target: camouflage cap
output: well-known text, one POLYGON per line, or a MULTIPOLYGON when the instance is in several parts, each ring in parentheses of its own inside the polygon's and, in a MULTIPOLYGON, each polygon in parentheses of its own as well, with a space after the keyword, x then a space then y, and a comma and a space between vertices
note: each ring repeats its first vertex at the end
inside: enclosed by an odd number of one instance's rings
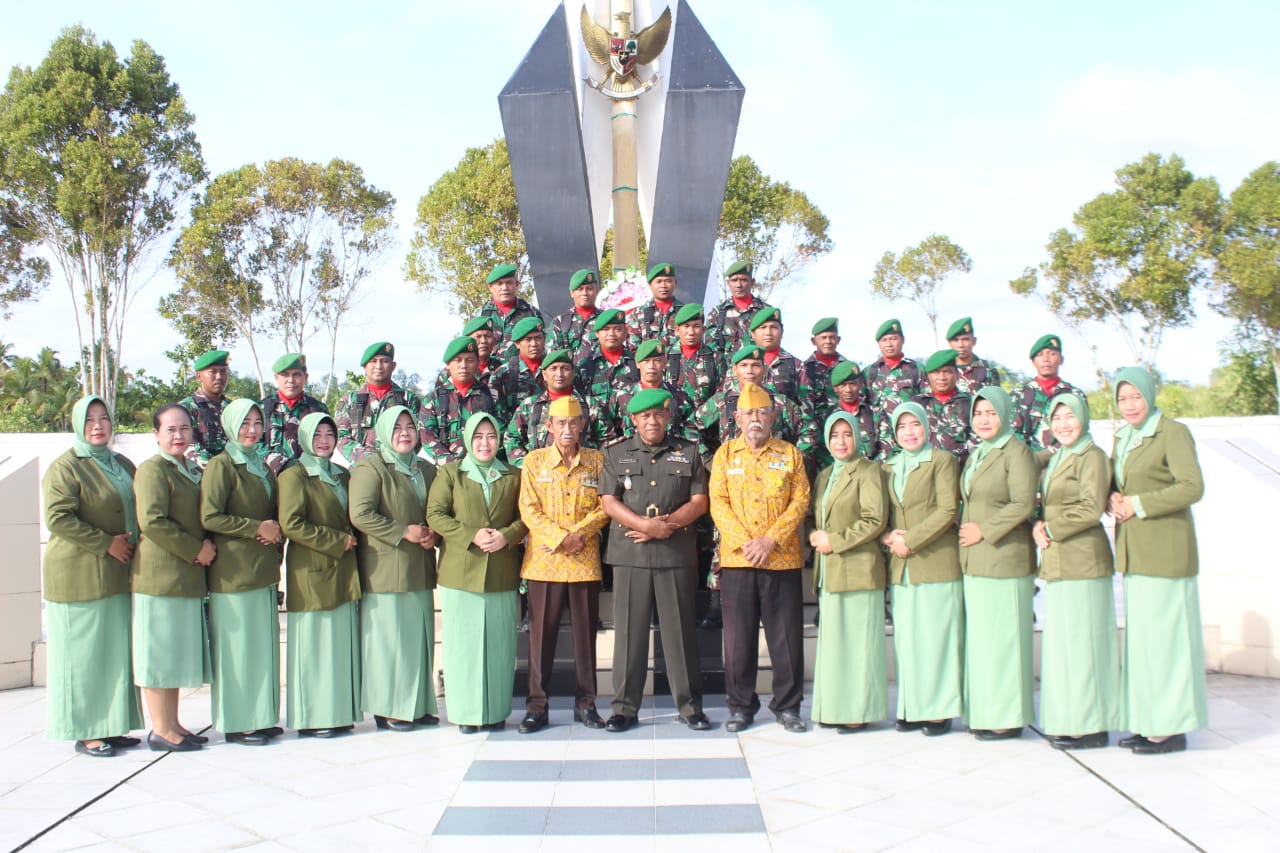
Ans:
POLYGON ((636 414, 647 410, 660 408, 667 409, 671 406, 672 394, 664 389, 655 388, 642 390, 633 396, 627 407, 628 414, 636 414))
POLYGON ((636 350, 634 359, 637 364, 650 358, 665 356, 666 352, 666 348, 661 341, 654 339, 650 339, 644 341, 639 344, 636 350))
POLYGON ((925 370, 930 373, 940 369, 946 366, 953 366, 956 362, 958 353, 954 350, 949 348, 937 351, 928 358, 925 364, 925 370))
POLYGON ((503 278, 514 276, 517 271, 517 266, 513 264, 498 264, 491 270, 486 279, 486 284, 491 284, 503 278))
POLYGON ((767 307, 756 312, 751 319, 749 326, 749 331, 754 331, 767 322, 782 322, 780 309, 773 307, 767 307))
POLYGON ((830 381, 833 388, 850 381, 861 381, 862 377, 861 370, 857 363, 850 361, 841 361, 830 371, 830 381))
POLYGON ((885 336, 889 334, 904 334, 900 322, 896 319, 890 319, 881 324, 876 331, 875 338, 878 341, 885 336))
POLYGON ((488 315, 482 315, 469 320, 464 326, 461 333, 468 336, 485 329, 491 332, 496 331, 493 319, 488 315))
POLYGON ((297 353, 287 353, 275 361, 272 366, 272 373, 277 374, 296 368, 306 371, 307 369, 305 354, 297 353))
POLYGON ((530 334, 536 332, 544 332, 544 321, 539 317, 525 317, 516 323, 513 329, 511 338, 512 342, 521 340, 530 334))
POLYGON ((963 334, 974 334, 973 322, 971 317, 962 317, 951 324, 946 331, 946 340, 950 341, 963 334))
POLYGON ((442 361, 446 364, 461 354, 469 352, 473 354, 478 354, 478 347, 475 341, 468 336, 461 336, 452 340, 445 349, 442 361))
POLYGON ((702 319, 704 316, 704 309, 702 305, 698 303, 687 303, 680 308, 676 313, 673 321, 676 326, 681 325, 689 322, 695 319, 702 319))
POLYGON ((652 282, 653 279, 660 276, 674 277, 676 274, 674 266, 669 263, 663 262, 652 265, 647 272, 647 281, 652 282))
POLYGON ((593 326, 593 331, 598 332, 608 325, 619 324, 624 324, 624 312, 616 308, 612 308, 601 312, 594 321, 593 326))
POLYGON ((816 336, 819 334, 830 331, 838 333, 838 318, 832 317, 826 317, 818 320, 812 328, 811 332, 811 336, 816 336))
POLYGON ((1044 349, 1052 349, 1060 353, 1062 352, 1061 337, 1053 334, 1047 334, 1036 340, 1030 351, 1029 358, 1034 358, 1044 349))
POLYGON ((395 350, 393 344, 383 341, 371 344, 364 350, 359 363, 361 367, 366 366, 368 362, 376 356, 385 355, 394 360, 395 350))
POLYGON ((571 292, 575 291, 584 284, 598 284, 598 279, 596 274, 593 270, 587 269, 580 269, 571 276, 569 284, 569 289, 571 292))
POLYGON ((194 370, 199 371, 217 365, 227 365, 229 355, 229 351, 219 350, 210 350, 197 357, 194 362, 194 370))
POLYGON ((737 274, 744 274, 751 278, 753 272, 753 268, 750 261, 742 260, 738 260, 731 264, 725 271, 725 277, 728 278, 737 274))
POLYGON ((744 360, 752 359, 762 361, 764 358, 764 348, 753 344, 742 347, 731 356, 731 363, 735 365, 744 360))

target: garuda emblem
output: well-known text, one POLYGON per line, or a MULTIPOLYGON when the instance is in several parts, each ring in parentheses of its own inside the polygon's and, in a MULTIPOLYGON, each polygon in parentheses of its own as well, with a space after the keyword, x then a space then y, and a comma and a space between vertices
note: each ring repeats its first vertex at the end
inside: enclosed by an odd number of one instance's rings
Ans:
POLYGON ((643 82, 636 72, 637 67, 651 64, 664 50, 671 28, 671 16, 669 6, 655 22, 637 33, 631 33, 630 13, 618 13, 613 16, 618 23, 617 34, 593 21, 584 4, 581 14, 581 28, 587 52, 593 61, 608 68, 608 72, 602 81, 597 82, 589 76, 585 79, 589 85, 611 99, 620 100, 634 99, 652 87, 658 78, 658 74, 643 82))

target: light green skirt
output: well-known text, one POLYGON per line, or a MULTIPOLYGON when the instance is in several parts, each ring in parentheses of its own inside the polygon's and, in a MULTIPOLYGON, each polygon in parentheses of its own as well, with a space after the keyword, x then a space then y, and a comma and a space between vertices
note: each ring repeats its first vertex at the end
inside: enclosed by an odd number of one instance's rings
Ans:
POLYGON ((300 611, 287 613, 287 726, 294 729, 330 728, 351 725, 363 718, 360 708, 360 646, 358 604, 351 600, 330 611, 300 611))
POLYGON ((441 587, 442 626, 442 649, 447 695, 446 702, 449 721, 456 724, 486 725, 506 719, 511 714, 514 682, 518 595, 514 592, 476 593, 441 587))
POLYGON ((1033 611, 1034 577, 996 578, 965 576, 963 580, 965 613, 964 720, 970 729, 999 730, 1022 727, 1034 723, 1033 684, 1033 611))
POLYGON ((1125 714, 1129 731, 1148 737, 1159 737, 1187 732, 1207 725, 1208 717, 1202 630, 1197 577, 1173 579, 1131 574, 1125 574, 1125 603, 1126 621, 1124 649, 1125 714))
POLYGON ((361 600, 361 637, 362 707, 367 712, 392 719, 412 721, 428 713, 437 714, 436 694, 432 688, 434 640, 434 597, 431 589, 399 593, 365 593, 361 600))
POLYGON ((811 717, 819 723, 852 725, 884 719, 888 714, 886 648, 883 589, 830 593, 824 588, 819 590, 819 606, 822 614, 817 637, 811 717))
POLYGON ((915 584, 909 583, 909 565, 903 576, 903 583, 890 585, 893 618, 897 705, 896 718, 911 721, 949 720, 962 714, 964 599, 961 581, 915 584))
POLYGON ((143 728, 139 691, 133 683, 130 651, 131 603, 128 592, 102 599, 72 603, 46 602, 48 738, 56 740, 94 740, 126 734, 130 730, 143 728))
POLYGON ((211 709, 213 726, 220 732, 245 732, 275 726, 279 722, 280 691, 279 623, 275 585, 245 592, 210 594, 211 709))
POLYGON ((1044 624, 1041 641, 1041 685, 1040 708, 1041 727, 1045 734, 1075 736, 1119 729, 1123 724, 1119 655, 1112 576, 1093 579, 1049 581, 1044 590, 1044 624))
POLYGON ((134 681, 139 687, 160 689, 200 687, 209 680, 208 635, 204 616, 203 599, 172 596, 156 596, 134 593, 132 597, 133 613, 133 659, 134 681))

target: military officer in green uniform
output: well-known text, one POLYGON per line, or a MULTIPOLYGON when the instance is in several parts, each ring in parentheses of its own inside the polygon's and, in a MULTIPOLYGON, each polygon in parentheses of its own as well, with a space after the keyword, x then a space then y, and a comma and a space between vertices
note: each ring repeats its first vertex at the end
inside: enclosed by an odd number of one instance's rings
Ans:
POLYGON ((662 262, 651 265, 646 275, 652 297, 651 301, 630 310, 626 317, 629 339, 629 347, 634 351, 644 340, 657 339, 670 348, 676 346, 675 316, 683 305, 674 296, 677 281, 675 267, 669 263, 662 262))
POLYGON ((266 443, 262 446, 266 464, 277 476, 287 463, 299 457, 302 451, 298 436, 299 423, 305 415, 317 412, 328 414, 328 409, 323 402, 305 393, 308 376, 305 354, 287 353, 276 361, 272 367, 278 393, 261 401, 267 427, 266 443))
POLYGON ((568 349, 573 356, 596 341, 592 326, 600 312, 595 303, 599 292, 599 280, 594 270, 580 269, 570 279, 569 286, 574 305, 570 310, 553 318, 549 349, 568 349))
MULTIPOLYGON (((480 315, 469 320, 462 328, 461 335, 471 337, 477 343, 477 378, 484 382, 492 392, 496 372, 503 363, 494 353, 496 338, 494 321, 491 317, 480 315)), ((441 368, 436 377, 434 385, 439 386, 446 385, 449 381, 448 369, 441 368)))
POLYGON ((811 341, 815 349, 801 365, 800 378, 800 393, 813 415, 815 423, 824 424, 826 415, 833 410, 838 401, 829 378, 830 372, 838 363, 847 360, 837 349, 841 340, 838 327, 838 318, 826 317, 818 320, 811 329, 811 341))
POLYGON ((802 374, 802 363, 797 357, 781 348, 783 329, 780 308, 769 307, 756 313, 751 320, 749 327, 753 342, 763 350, 766 373, 763 385, 772 395, 781 395, 800 407, 802 411, 810 409, 801 392, 802 374))
POLYGON ((544 324, 541 318, 527 317, 517 323, 511 334, 518 352, 506 359, 500 367, 495 371, 490 389, 495 401, 495 413, 501 423, 507 421, 521 401, 541 388, 540 370, 546 353, 546 338, 544 324))
POLYGON ((622 438, 630 438, 634 433, 634 426, 627 414, 627 407, 637 395, 648 389, 662 389, 672 395, 668 431, 674 437, 688 441, 696 446, 699 441, 699 433, 694 416, 695 407, 683 390, 673 385, 665 379, 667 356, 667 345, 657 338, 640 342, 636 351, 636 359, 639 375, 638 382, 613 394, 609 402, 611 433, 606 439, 606 445, 622 438))
POLYGON ((425 457, 439 467, 462 458, 466 453, 463 438, 463 432, 467 419, 477 412, 493 413, 495 405, 490 389, 476 377, 477 361, 477 344, 470 336, 459 336, 447 345, 443 358, 449 378, 448 384, 439 386, 423 402, 418 416, 420 440, 425 457))
POLYGON ((957 353, 956 364, 958 390, 971 398, 984 386, 1001 384, 1001 375, 999 369, 992 363, 975 355, 974 348, 976 341, 972 317, 963 317, 951 324, 946 333, 948 343, 957 353))
POLYGON ((1037 339, 1029 353, 1036 375, 1022 386, 1013 398, 1015 410, 1012 430, 1033 452, 1042 466, 1060 445, 1050 430, 1048 404, 1056 395, 1072 393, 1088 404, 1085 392, 1061 379, 1059 371, 1063 361, 1061 337, 1054 334, 1046 334, 1037 339))
POLYGON ((517 295, 519 286, 516 266, 512 264, 499 264, 493 268, 485 280, 492 298, 481 307, 480 316, 489 317, 493 322, 496 339, 494 347, 496 357, 504 361, 514 355, 515 349, 513 333, 520 321, 527 318, 535 318, 544 323, 542 316, 539 311, 517 295))
POLYGON ((721 360, 716 352, 705 343, 705 324, 702 304, 690 303, 682 306, 674 315, 676 341, 668 349, 666 378, 669 383, 682 389, 696 407, 701 405, 714 395, 722 380, 721 360))
POLYGON ((729 266, 725 274, 729 297, 711 310, 706 319, 706 339, 709 346, 719 354, 723 373, 734 353, 751 340, 748 325, 756 313, 770 306, 752 293, 755 283, 752 264, 747 261, 739 260, 729 266))
MULTIPOLYGON (((761 385, 765 376, 764 352, 762 347, 752 344, 741 348, 732 356, 732 375, 724 388, 696 410, 695 416, 701 435, 700 451, 703 457, 704 464, 708 464, 720 445, 739 435, 735 417, 741 383, 748 382, 761 385)), ((771 394, 774 399, 776 415, 772 429, 773 435, 797 446, 808 460, 815 443, 815 429, 807 417, 796 404, 781 395, 771 394)))
MULTIPOLYGON (((929 391, 916 397, 914 401, 922 407, 928 416, 928 435, 931 445, 955 456, 962 468, 970 452, 981 442, 970 429, 970 414, 972 398, 957 389, 958 372, 955 366, 958 351, 951 349, 936 351, 926 362, 925 368, 929 385, 929 391)), ((888 442, 893 438, 886 433, 883 441, 888 442)))
POLYGON ((576 386, 584 395, 606 401, 611 394, 638 381, 638 371, 634 360, 626 348, 626 329, 623 311, 615 308, 602 311, 592 326, 598 340, 595 345, 580 352, 575 360, 576 386))
MULTIPOLYGON (((813 424, 825 424, 829 416, 836 411, 842 411, 856 418, 859 427, 857 449, 860 455, 874 462, 882 462, 888 456, 888 447, 881 438, 882 432, 880 421, 863 396, 863 381, 860 368, 855 362, 843 360, 835 365, 827 375, 836 401, 829 409, 814 411, 813 424)), ((815 464, 819 470, 831 464, 833 460, 825 442, 819 441, 813 449, 815 464)))
POLYGON ((539 386, 521 401, 507 422, 503 437, 503 444, 507 461, 518 466, 522 465, 523 458, 534 449, 550 446, 549 430, 550 404, 560 398, 571 396, 577 399, 587 421, 580 440, 583 446, 598 448, 606 429, 607 416, 601 412, 598 402, 575 390, 574 369, 568 351, 561 349, 547 354, 542 364, 539 386))
POLYGON ((366 383, 361 387, 345 393, 337 404, 334 417, 338 433, 336 451, 352 466, 367 453, 378 451, 377 438, 373 427, 380 412, 392 406, 401 405, 415 412, 421 408, 421 401, 416 393, 391 381, 396 367, 394 346, 385 340, 369 344, 362 354, 360 364, 366 376, 366 383))
POLYGON ((864 379, 868 401, 879 418, 889 419, 898 403, 909 401, 926 390, 926 380, 917 363, 903 354, 904 334, 900 322, 894 318, 886 321, 877 329, 876 338, 881 356, 864 370, 864 379))
POLYGON ((206 467, 211 457, 221 453, 228 441, 221 425, 221 414, 228 401, 223 397, 229 376, 228 351, 212 350, 204 353, 195 360, 194 367, 199 387, 192 395, 182 399, 179 404, 188 411, 193 421, 195 441, 185 450, 186 458, 196 464, 202 470, 206 467))

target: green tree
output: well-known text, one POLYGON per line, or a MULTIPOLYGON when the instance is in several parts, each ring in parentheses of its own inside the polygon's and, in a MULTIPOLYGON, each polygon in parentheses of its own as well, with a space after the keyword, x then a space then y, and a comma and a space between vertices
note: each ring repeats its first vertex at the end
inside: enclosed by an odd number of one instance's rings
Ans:
POLYGON ((64 367, 53 348, 45 347, 33 358, 19 356, 13 358, 0 386, 0 411, 12 414, 13 420, 5 431, 69 431, 71 409, 82 394, 77 377, 77 370, 64 367))
POLYGON ((917 246, 908 246, 899 257, 887 250, 876 265, 871 281, 871 289, 874 294, 888 300, 906 299, 916 304, 924 311, 932 329, 935 345, 938 341, 938 326, 937 293, 944 279, 957 272, 969 273, 972 268, 972 261, 965 251, 944 235, 931 234, 917 246))
POLYGON ((1226 316, 1236 319, 1263 351, 1271 370, 1270 388, 1273 401, 1271 411, 1275 413, 1274 390, 1280 377, 1280 164, 1272 160, 1255 170, 1231 193, 1215 274, 1215 307, 1226 316))
POLYGON ((84 388, 114 402, 126 316, 153 249, 168 237, 181 204, 205 175, 201 151, 192 128, 194 120, 160 56, 144 41, 134 41, 129 57, 121 61, 110 42, 98 42, 92 33, 79 26, 64 30, 37 69, 14 67, 0 101, 0 269, 7 292, 27 293, 48 282, 50 268, 31 253, 37 247, 53 259, 70 288, 81 354, 79 377, 84 388))
POLYGON ((1222 197, 1214 178, 1195 178, 1177 154, 1165 159, 1154 153, 1116 170, 1117 191, 1101 194, 1083 205, 1073 216, 1073 228, 1054 231, 1045 247, 1050 257, 1036 269, 1029 268, 1009 285, 1017 294, 1038 297, 1066 324, 1077 331, 1084 322, 1099 322, 1121 335, 1137 364, 1153 367, 1165 330, 1189 325, 1194 318, 1192 291, 1209 283, 1211 272, 1210 258, 1222 220, 1222 197))

